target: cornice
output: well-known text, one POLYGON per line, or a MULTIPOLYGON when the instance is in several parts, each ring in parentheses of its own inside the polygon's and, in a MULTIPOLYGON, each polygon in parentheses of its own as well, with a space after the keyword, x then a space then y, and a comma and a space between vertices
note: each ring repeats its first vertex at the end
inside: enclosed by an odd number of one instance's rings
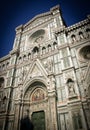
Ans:
POLYGON ((87 19, 84 20, 70 26, 65 29, 68 31, 72 31, 82 26, 87 25, 90 21, 87 19))
POLYGON ((82 45, 86 45, 84 44, 88 45, 90 41, 89 39, 84 39, 81 41, 77 41, 73 44, 71 44, 73 43, 69 44, 70 48, 75 48, 82 45))
POLYGON ((14 49, 10 51, 10 55, 18 54, 16 55, 18 55, 19 53, 19 49, 18 48, 14 48, 14 49))
POLYGON ((1 58, 0 57, 0 62, 2 62, 9 59, 10 58, 10 54, 9 54, 5 56, 1 58))
POLYGON ((60 7, 61 6, 57 5, 55 6, 51 8, 50 7, 50 11, 53 11, 57 9, 60 9, 60 7))
POLYGON ((65 32, 66 28, 66 26, 62 25, 64 26, 62 26, 58 28, 53 29, 53 32, 56 34, 60 33, 65 32))

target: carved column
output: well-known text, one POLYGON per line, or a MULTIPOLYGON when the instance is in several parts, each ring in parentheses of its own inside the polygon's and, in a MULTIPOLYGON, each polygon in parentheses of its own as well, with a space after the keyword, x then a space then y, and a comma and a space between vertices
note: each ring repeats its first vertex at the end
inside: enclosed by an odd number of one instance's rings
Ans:
POLYGON ((55 86, 56 88, 55 83, 55 78, 53 73, 49 75, 51 83, 50 81, 50 88, 48 92, 49 108, 50 113, 49 111, 50 114, 50 130, 57 130, 57 108, 56 95, 56 91, 55 86))
POLYGON ((23 98, 22 100, 23 96, 22 90, 20 96, 18 100, 15 104, 15 119, 14 126, 14 130, 20 130, 20 121, 22 117, 22 113, 23 103, 23 98))

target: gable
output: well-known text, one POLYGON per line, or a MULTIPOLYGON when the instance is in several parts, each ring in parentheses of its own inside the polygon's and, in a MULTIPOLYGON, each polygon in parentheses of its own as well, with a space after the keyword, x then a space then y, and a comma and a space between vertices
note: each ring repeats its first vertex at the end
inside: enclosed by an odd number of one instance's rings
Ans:
POLYGON ((23 26, 25 30, 26 29, 30 27, 32 28, 34 28, 32 27, 37 26, 51 19, 51 13, 49 12, 45 13, 44 13, 36 16, 23 26))
POLYGON ((32 78, 43 77, 43 78, 47 78, 48 74, 44 67, 43 66, 39 59, 36 59, 32 64, 30 67, 30 68, 25 78, 25 83, 32 78))

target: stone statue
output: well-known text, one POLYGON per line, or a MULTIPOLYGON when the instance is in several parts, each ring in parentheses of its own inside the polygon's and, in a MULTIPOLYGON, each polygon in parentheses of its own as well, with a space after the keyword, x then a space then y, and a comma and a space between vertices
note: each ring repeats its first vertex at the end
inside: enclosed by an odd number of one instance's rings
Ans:
POLYGON ((75 94, 75 92, 74 85, 72 84, 70 85, 69 86, 69 94, 75 94))
POLYGON ((67 82, 68 89, 69 93, 69 95, 74 95, 75 94, 74 81, 72 79, 68 79, 67 82))
POLYGON ((48 58, 47 63, 47 67, 49 72, 53 72, 53 60, 50 58, 48 58))
POLYGON ((19 80, 20 83, 23 81, 27 71, 28 70, 24 69, 23 70, 20 75, 19 80))

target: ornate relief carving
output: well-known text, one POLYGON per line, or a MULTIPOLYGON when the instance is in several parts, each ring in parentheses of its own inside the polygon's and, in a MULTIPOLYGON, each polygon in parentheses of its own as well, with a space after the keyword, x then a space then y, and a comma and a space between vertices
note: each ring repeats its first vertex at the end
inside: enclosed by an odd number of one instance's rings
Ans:
POLYGON ((44 67, 45 67, 47 71, 52 72, 53 72, 53 60, 49 57, 44 63, 44 67))
POLYGON ((28 71, 24 68, 21 72, 19 76, 19 85, 25 78, 25 76, 27 72, 28 71))
POLYGON ((42 76, 42 74, 38 67, 36 66, 35 66, 32 71, 31 76, 33 77, 38 76, 42 76))

